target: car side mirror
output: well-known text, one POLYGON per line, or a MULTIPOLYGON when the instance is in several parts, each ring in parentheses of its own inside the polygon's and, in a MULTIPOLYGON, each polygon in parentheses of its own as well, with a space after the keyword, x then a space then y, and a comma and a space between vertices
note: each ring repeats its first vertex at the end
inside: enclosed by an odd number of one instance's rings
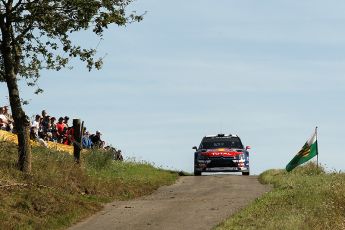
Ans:
POLYGON ((252 148, 250 146, 246 146, 246 150, 248 150, 252 148))
POLYGON ((195 146, 191 149, 197 150, 197 147, 195 146))

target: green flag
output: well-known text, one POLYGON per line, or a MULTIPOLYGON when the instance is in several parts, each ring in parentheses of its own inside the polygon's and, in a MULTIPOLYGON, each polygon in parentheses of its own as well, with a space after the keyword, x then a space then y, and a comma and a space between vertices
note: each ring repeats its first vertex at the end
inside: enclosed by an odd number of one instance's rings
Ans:
POLYGON ((318 155, 317 136, 317 132, 315 128, 315 131, 311 137, 305 144, 302 148, 291 161, 287 164, 286 169, 289 172, 299 165, 300 165, 306 162, 315 156, 318 155))

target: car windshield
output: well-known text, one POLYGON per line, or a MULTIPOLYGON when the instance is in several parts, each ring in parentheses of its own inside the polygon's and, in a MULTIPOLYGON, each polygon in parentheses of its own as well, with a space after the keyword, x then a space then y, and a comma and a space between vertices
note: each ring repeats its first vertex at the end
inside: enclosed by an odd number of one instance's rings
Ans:
POLYGON ((206 140, 201 143, 199 148, 202 149, 207 149, 226 148, 230 148, 243 149, 243 146, 239 138, 222 138, 224 139, 219 138, 216 139, 206 140))

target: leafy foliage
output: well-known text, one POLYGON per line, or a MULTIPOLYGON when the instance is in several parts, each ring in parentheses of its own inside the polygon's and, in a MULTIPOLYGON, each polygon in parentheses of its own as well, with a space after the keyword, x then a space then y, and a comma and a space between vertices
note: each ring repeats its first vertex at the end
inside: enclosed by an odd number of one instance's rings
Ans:
MULTIPOLYGON (((11 56, 14 61, 14 68, 17 75, 26 79, 29 86, 35 86, 40 75, 40 70, 45 69, 56 70, 58 71, 67 66, 70 60, 74 58, 78 58, 85 63, 89 71, 93 68, 99 69, 102 65, 102 58, 95 59, 96 50, 92 48, 83 48, 79 45, 74 43, 70 36, 75 32, 88 30, 91 28, 95 35, 102 38, 104 30, 111 24, 122 26, 135 21, 141 21, 143 17, 134 13, 126 14, 125 8, 134 0, 27 0, 20 0, 16 1, 10 0, 0 2, 0 15, 1 37, 0 43, 2 46, 7 45, 11 45, 11 56)), ((4 82, 5 63, 2 54, 0 57, 0 80, 4 82)), ((36 93, 43 92, 38 87, 36 93)))
MULTIPOLYGON (((99 69, 102 65, 102 59, 95 59, 96 50, 92 48, 83 48, 76 42, 71 39, 71 35, 76 32, 89 30, 91 27, 93 33, 102 39, 104 29, 108 28, 108 25, 115 24, 122 26, 130 22, 142 20, 142 16, 135 15, 135 13, 127 15, 125 9, 133 0, 29 0, 0 0, 0 81, 6 82, 9 94, 9 98, 15 127, 18 135, 18 169, 24 172, 31 173, 31 152, 29 136, 29 130, 30 122, 22 107, 25 101, 20 98, 20 94, 18 86, 18 78, 24 78, 29 86, 37 86, 37 81, 40 76, 40 71, 43 69, 58 71, 67 66, 71 59, 78 58, 85 63, 89 71, 94 68, 99 69)), ((37 87, 35 94, 41 93, 43 90, 37 87)))

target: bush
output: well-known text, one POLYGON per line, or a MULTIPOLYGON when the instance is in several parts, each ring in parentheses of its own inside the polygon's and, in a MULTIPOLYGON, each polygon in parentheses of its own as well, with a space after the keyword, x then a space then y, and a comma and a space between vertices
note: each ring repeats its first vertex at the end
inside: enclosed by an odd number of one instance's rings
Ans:
POLYGON ((112 151, 98 150, 91 150, 85 153, 83 158, 87 167, 94 168, 92 169, 100 170, 111 167, 113 163, 114 156, 112 151))

